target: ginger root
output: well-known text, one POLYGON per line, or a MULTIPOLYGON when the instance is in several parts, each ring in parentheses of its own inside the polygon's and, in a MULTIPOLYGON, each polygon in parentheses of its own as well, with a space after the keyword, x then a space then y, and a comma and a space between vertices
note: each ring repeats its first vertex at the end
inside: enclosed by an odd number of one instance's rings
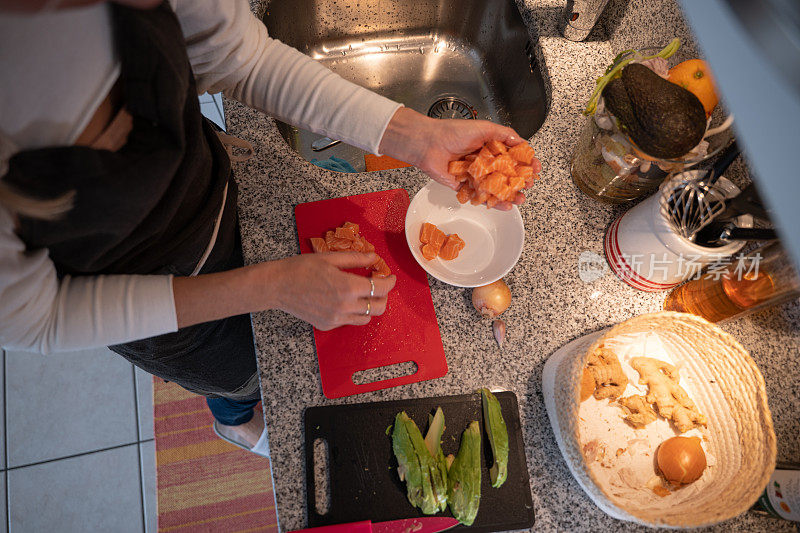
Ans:
POLYGON ((706 417, 699 412, 696 406, 684 389, 678 385, 679 379, 678 370, 672 365, 660 360, 646 357, 636 357, 631 359, 630 364, 640 375, 639 383, 648 385, 649 389, 645 400, 649 403, 655 403, 659 414, 668 420, 672 420, 676 428, 682 433, 707 423, 706 417))
POLYGON ((656 420, 658 415, 647 401, 644 395, 634 395, 626 397, 619 398, 618 403, 626 413, 624 419, 635 428, 639 429, 656 420))
POLYGON ((594 379, 595 383, 594 397, 599 400, 606 398, 615 399, 622 395, 628 385, 628 380, 620 363, 614 352, 603 346, 601 346, 589 355, 586 366, 594 379))

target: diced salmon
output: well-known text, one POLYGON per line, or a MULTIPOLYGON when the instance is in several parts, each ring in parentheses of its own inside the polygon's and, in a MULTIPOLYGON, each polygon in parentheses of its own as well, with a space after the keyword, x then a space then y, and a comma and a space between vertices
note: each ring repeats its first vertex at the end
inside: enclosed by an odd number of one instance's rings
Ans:
POLYGON ((425 244, 430 242, 433 235, 434 231, 438 229, 435 225, 427 222, 422 224, 420 232, 420 242, 425 244))
POLYGON ((508 202, 512 201, 515 196, 516 192, 512 188, 508 186, 504 186, 497 196, 500 200, 508 202))
POLYGON ((429 261, 433 259, 437 256, 437 251, 434 247, 429 244, 423 244, 421 247, 421 252, 424 258, 429 261))
POLYGON ((478 190, 493 195, 497 195, 501 188, 507 184, 507 178, 502 174, 497 172, 493 172, 484 179, 479 186, 478 190))
POLYGON ((344 239, 352 241, 356 239, 357 232, 351 227, 347 227, 343 226, 343 227, 336 228, 335 233, 335 237, 339 239, 344 239))
POLYGON ((455 177, 458 182, 462 182, 462 183, 468 180, 471 176, 467 173, 465 173, 461 174, 455 175, 455 177))
POLYGON ((479 205, 485 203, 490 194, 482 191, 477 191, 471 200, 471 205, 479 205))
POLYGON ((477 153, 472 153, 472 154, 465 155, 463 159, 468 162, 473 162, 477 157, 477 153))
POLYGON ((371 253, 375 252, 375 247, 369 242, 365 239, 361 238, 363 239, 363 246, 364 244, 363 252, 367 253, 371 253))
POLYGON ((470 165, 470 162, 463 160, 456 160, 454 161, 450 161, 448 165, 448 173, 455 175, 459 175, 467 173, 468 169, 470 165))
POLYGON ((372 265, 372 269, 376 272, 372 275, 379 277, 385 277, 391 275, 391 271, 386 263, 383 259, 379 257, 376 262, 372 265))
POLYGON ((351 250, 357 252, 363 252, 364 250, 364 246, 363 239, 361 238, 357 238, 351 241, 351 250))
POLYGON ((444 260, 452 260, 456 258, 465 245, 464 241, 456 234, 450 234, 445 243, 439 252, 439 257, 444 260))
POLYGON ((352 242, 350 239, 338 238, 334 237, 329 246, 330 251, 347 251, 351 250, 352 242))
POLYGON ((513 158, 507 154, 502 154, 494 159, 491 165, 491 170, 494 172, 499 172, 508 176, 516 175, 516 166, 517 164, 513 158))
POLYGON ((326 242, 326 244, 329 250, 331 249, 331 246, 335 237, 335 232, 331 230, 325 233, 325 237, 324 238, 326 242))
POLYGON ((457 199, 460 203, 464 204, 468 202, 472 198, 474 191, 471 187, 464 183, 457 193, 457 199))
POLYGON ((513 176, 508 179, 508 185, 515 193, 524 188, 525 184, 525 178, 517 176, 513 176))
POLYGON ((522 177, 526 180, 530 178, 535 174, 532 167, 528 165, 523 165, 521 164, 516 167, 516 173, 515 171, 516 176, 522 177))
POLYGON ((496 156, 507 152, 508 149, 505 144, 497 140, 493 140, 486 143, 486 147, 492 154, 496 156))
POLYGON ((480 157, 480 156, 473 161, 468 168, 468 172, 471 176, 477 180, 479 180, 484 176, 488 174, 491 170, 491 165, 493 158, 491 155, 488 157, 480 157))
POLYGON ((355 234, 359 234, 360 230, 360 229, 359 225, 351 222, 345 222, 342 227, 347 228, 349 228, 353 230, 355 234))
POLYGON ((508 154, 515 160, 525 165, 531 165, 535 157, 535 152, 529 143, 523 142, 517 145, 516 145, 508 150, 508 154))
POLYGON ((310 240, 313 251, 316 253, 328 252, 329 250, 325 239, 316 237, 312 237, 310 240))
POLYGON ((492 195, 487 199, 486 204, 487 208, 492 208, 496 206, 499 202, 499 200, 497 196, 492 195))
POLYGON ((444 243, 447 237, 445 233, 439 229, 434 226, 434 229, 428 242, 434 249, 438 251, 444 243))

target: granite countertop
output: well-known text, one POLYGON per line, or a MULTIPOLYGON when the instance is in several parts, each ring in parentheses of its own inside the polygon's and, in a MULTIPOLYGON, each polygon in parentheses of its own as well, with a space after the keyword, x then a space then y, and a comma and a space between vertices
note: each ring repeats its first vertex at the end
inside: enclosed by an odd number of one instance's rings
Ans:
MULTIPOLYGON (((536 520, 535 529, 580 531, 639 530, 646 529, 610 518, 592 503, 572 477, 558 449, 543 404, 540 373, 547 358, 567 341, 643 313, 660 310, 665 293, 644 293, 628 287, 610 273, 588 284, 578 278, 578 255, 585 250, 603 254, 602 238, 607 225, 626 208, 603 205, 582 194, 571 181, 567 162, 585 119, 579 114, 599 75, 620 49, 668 41, 677 34, 691 47, 691 37, 674 1, 614 0, 609 4, 608 23, 599 29, 612 37, 580 43, 568 42, 557 34, 557 15, 563 4, 556 0, 518 0, 518 5, 534 39, 538 36, 537 58, 544 63, 551 92, 551 106, 545 124, 531 139, 543 166, 542 178, 531 190, 521 212, 526 228, 525 248, 518 264, 506 278, 515 298, 505 316, 509 331, 504 349, 497 349, 489 323, 480 319, 469 302, 469 291, 429 279, 449 368, 448 374, 441 379, 330 401, 322 394, 311 326, 279 311, 253 314, 266 418, 269 430, 277 507, 281 531, 305 527, 303 411, 309 406, 468 393, 483 385, 513 390, 519 399, 536 520)), ((243 245, 247 263, 272 260, 299 253, 292 208, 298 203, 401 187, 412 196, 427 182, 427 176, 414 168, 350 175, 328 172, 303 161, 281 138, 272 119, 235 102, 225 101, 229 132, 253 143, 257 155, 236 167, 243 245)), ((800 462, 800 371, 797 356, 800 351, 800 303, 796 302, 723 325, 749 350, 764 375, 778 441, 778 460, 800 462)), ((794 525, 746 514, 712 530, 791 531, 794 525)), ((265 6, 254 0, 254 11, 262 14, 265 6)))

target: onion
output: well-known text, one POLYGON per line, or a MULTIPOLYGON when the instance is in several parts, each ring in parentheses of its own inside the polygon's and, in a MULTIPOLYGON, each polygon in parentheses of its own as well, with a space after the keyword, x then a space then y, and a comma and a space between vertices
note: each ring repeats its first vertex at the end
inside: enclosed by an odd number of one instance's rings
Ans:
POLYGON ((657 451, 657 461, 659 470, 669 482, 681 485, 691 483, 700 478, 707 465, 706 458, 698 437, 683 437, 675 436, 661 443, 657 451))
POLYGON ((474 288, 472 292, 472 303, 476 310, 482 315, 490 318, 498 316, 502 313, 509 307, 511 298, 511 291, 503 280, 501 279, 488 285, 474 288))

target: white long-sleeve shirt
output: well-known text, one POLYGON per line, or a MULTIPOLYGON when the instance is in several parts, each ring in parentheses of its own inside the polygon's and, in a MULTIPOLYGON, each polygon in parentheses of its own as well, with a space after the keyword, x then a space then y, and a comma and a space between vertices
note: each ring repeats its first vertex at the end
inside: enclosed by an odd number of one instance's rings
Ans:
MULTIPOLYGON (((297 126, 336 138, 377 154, 384 131, 399 104, 346 81, 299 52, 268 36, 264 25, 253 16, 246 0, 170 0, 179 20, 199 92, 219 92, 297 126)), ((0 134, 0 174, 4 173, 8 159, 16 151, 52 145, 72 145, 119 75, 119 63, 113 50, 109 6, 95 6, 27 16, 0 14, 0 134)), ((29 250, 15 234, 12 215, 0 205, 0 347, 45 353, 104 346, 176 331, 177 324, 171 276, 106 275, 57 278, 55 268, 46 250, 29 250)))

